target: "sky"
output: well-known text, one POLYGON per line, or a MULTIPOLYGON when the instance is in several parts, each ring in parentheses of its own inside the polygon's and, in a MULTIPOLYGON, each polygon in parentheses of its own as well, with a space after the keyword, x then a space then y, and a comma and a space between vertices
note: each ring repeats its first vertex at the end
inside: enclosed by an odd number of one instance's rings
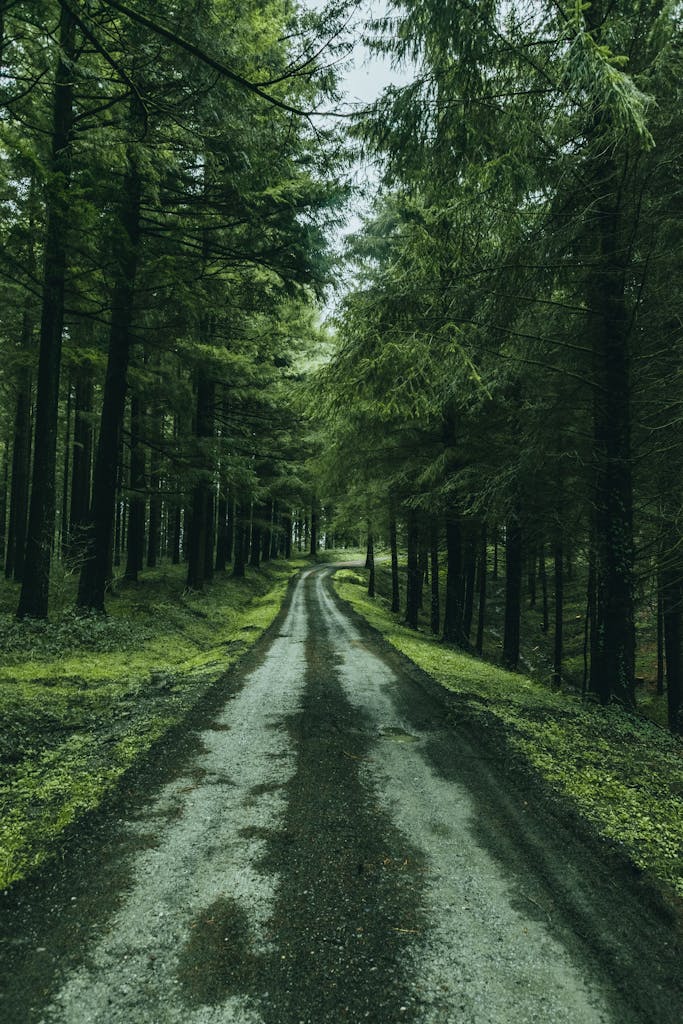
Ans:
MULTIPOLYGON (((358 105, 365 105, 375 100, 388 85, 405 83, 412 77, 409 71, 393 68, 388 58, 371 53, 361 42, 362 24, 364 19, 378 18, 387 13, 389 4, 384 0, 366 0, 361 4, 358 18, 357 39, 348 67, 342 78, 341 85, 346 95, 345 107, 349 108, 358 105)), ((355 169, 354 178, 359 187, 358 198, 350 206, 346 224, 335 241, 335 247, 341 247, 344 235, 357 230, 360 225, 360 218, 366 206, 361 196, 361 190, 371 189, 377 180, 376 171, 369 162, 358 163, 355 169)), ((301 0, 302 6, 319 10, 326 6, 326 0, 301 0)), ((335 296, 330 295, 324 314, 334 312, 335 296)))

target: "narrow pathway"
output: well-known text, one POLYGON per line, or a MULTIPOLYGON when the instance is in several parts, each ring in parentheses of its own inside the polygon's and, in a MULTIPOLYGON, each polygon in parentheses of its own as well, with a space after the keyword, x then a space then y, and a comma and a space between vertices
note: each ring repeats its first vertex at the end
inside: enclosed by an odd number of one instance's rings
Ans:
POLYGON ((225 703, 168 762, 167 776, 144 801, 136 793, 132 812, 102 824, 77 857, 39 885, 30 914, 12 906, 3 936, 0 1018, 8 1024, 321 1024, 395 1024, 523 1024, 529 1022, 674 1024, 682 1009, 665 922, 631 878, 618 876, 564 826, 507 784, 501 758, 449 718, 437 693, 351 619, 330 592, 330 568, 307 570, 294 589, 288 611, 235 677, 225 703))

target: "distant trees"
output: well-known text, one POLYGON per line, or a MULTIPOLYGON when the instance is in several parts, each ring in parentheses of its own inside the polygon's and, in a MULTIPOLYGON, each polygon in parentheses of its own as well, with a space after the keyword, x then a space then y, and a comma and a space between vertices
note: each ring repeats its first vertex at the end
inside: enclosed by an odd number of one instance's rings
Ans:
POLYGON ((540 570, 546 602, 546 553, 552 557, 555 602, 553 680, 561 680, 566 560, 580 554, 588 567, 587 613, 588 687, 598 701, 635 702, 635 613, 643 578, 655 579, 670 618, 667 648, 671 728, 680 730, 681 508, 677 480, 681 464, 681 294, 675 230, 680 235, 680 116, 681 25, 667 5, 485 3, 403 0, 393 5, 397 23, 376 24, 376 47, 419 64, 414 83, 389 90, 356 124, 356 133, 383 161, 386 185, 373 215, 353 243, 359 276, 339 318, 340 350, 324 375, 334 438, 345 437, 346 452, 362 447, 371 490, 393 495, 409 538, 415 521, 426 544, 434 515, 443 525, 448 575, 443 635, 464 647, 471 646, 478 537, 503 535, 507 568, 503 661, 514 668, 519 659, 519 613, 523 578, 540 570), (668 294, 661 290, 660 267, 670 276, 668 294))

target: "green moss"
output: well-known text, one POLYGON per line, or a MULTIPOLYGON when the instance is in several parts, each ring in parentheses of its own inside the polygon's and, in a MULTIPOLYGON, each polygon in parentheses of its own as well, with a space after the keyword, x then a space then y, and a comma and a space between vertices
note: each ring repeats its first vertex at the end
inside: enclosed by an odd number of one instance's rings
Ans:
POLYGON ((555 692, 537 681, 512 673, 434 641, 433 637, 407 629, 391 614, 384 599, 369 600, 363 589, 363 575, 346 571, 335 576, 337 591, 395 647, 445 687, 458 694, 468 712, 504 727, 509 744, 532 769, 538 772, 553 789, 567 799, 600 834, 622 847, 637 866, 683 896, 683 744, 651 721, 616 708, 587 705, 576 695, 555 692))
POLYGON ((0 673, 0 718, 4 724, 0 740, 0 888, 5 888, 48 857, 63 830, 102 801, 122 776, 159 739, 186 714, 239 656, 255 643, 279 612, 289 580, 301 563, 271 563, 242 582, 223 577, 200 593, 186 594, 182 566, 152 573, 136 587, 123 588, 109 601, 109 616, 77 616, 68 611, 53 622, 16 622, 10 610, 17 595, 5 583, 0 592, 0 645, 8 653, 0 673))

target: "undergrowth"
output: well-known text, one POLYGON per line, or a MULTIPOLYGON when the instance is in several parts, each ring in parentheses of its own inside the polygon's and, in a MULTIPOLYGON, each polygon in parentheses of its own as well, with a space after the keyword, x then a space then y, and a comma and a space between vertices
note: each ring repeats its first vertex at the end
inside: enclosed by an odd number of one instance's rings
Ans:
POLYGON ((138 585, 123 585, 108 599, 108 616, 80 616, 69 610, 50 622, 18 621, 14 618, 15 588, 6 582, 0 586, 0 721, 0 889, 29 873, 50 854, 63 830, 99 804, 122 776, 170 728, 180 722, 237 657, 256 642, 280 609, 288 581, 302 563, 275 561, 241 581, 222 576, 200 593, 185 592, 183 566, 150 571, 138 585))
POLYGON ((508 744, 558 793, 569 800, 602 836, 624 849, 633 863, 683 898, 683 744, 652 722, 617 707, 603 707, 583 702, 579 695, 554 691, 539 681, 503 669, 438 642, 433 636, 404 627, 383 597, 368 599, 363 572, 345 569, 335 574, 336 591, 396 648, 445 687, 458 694, 464 711, 504 728, 508 744))

